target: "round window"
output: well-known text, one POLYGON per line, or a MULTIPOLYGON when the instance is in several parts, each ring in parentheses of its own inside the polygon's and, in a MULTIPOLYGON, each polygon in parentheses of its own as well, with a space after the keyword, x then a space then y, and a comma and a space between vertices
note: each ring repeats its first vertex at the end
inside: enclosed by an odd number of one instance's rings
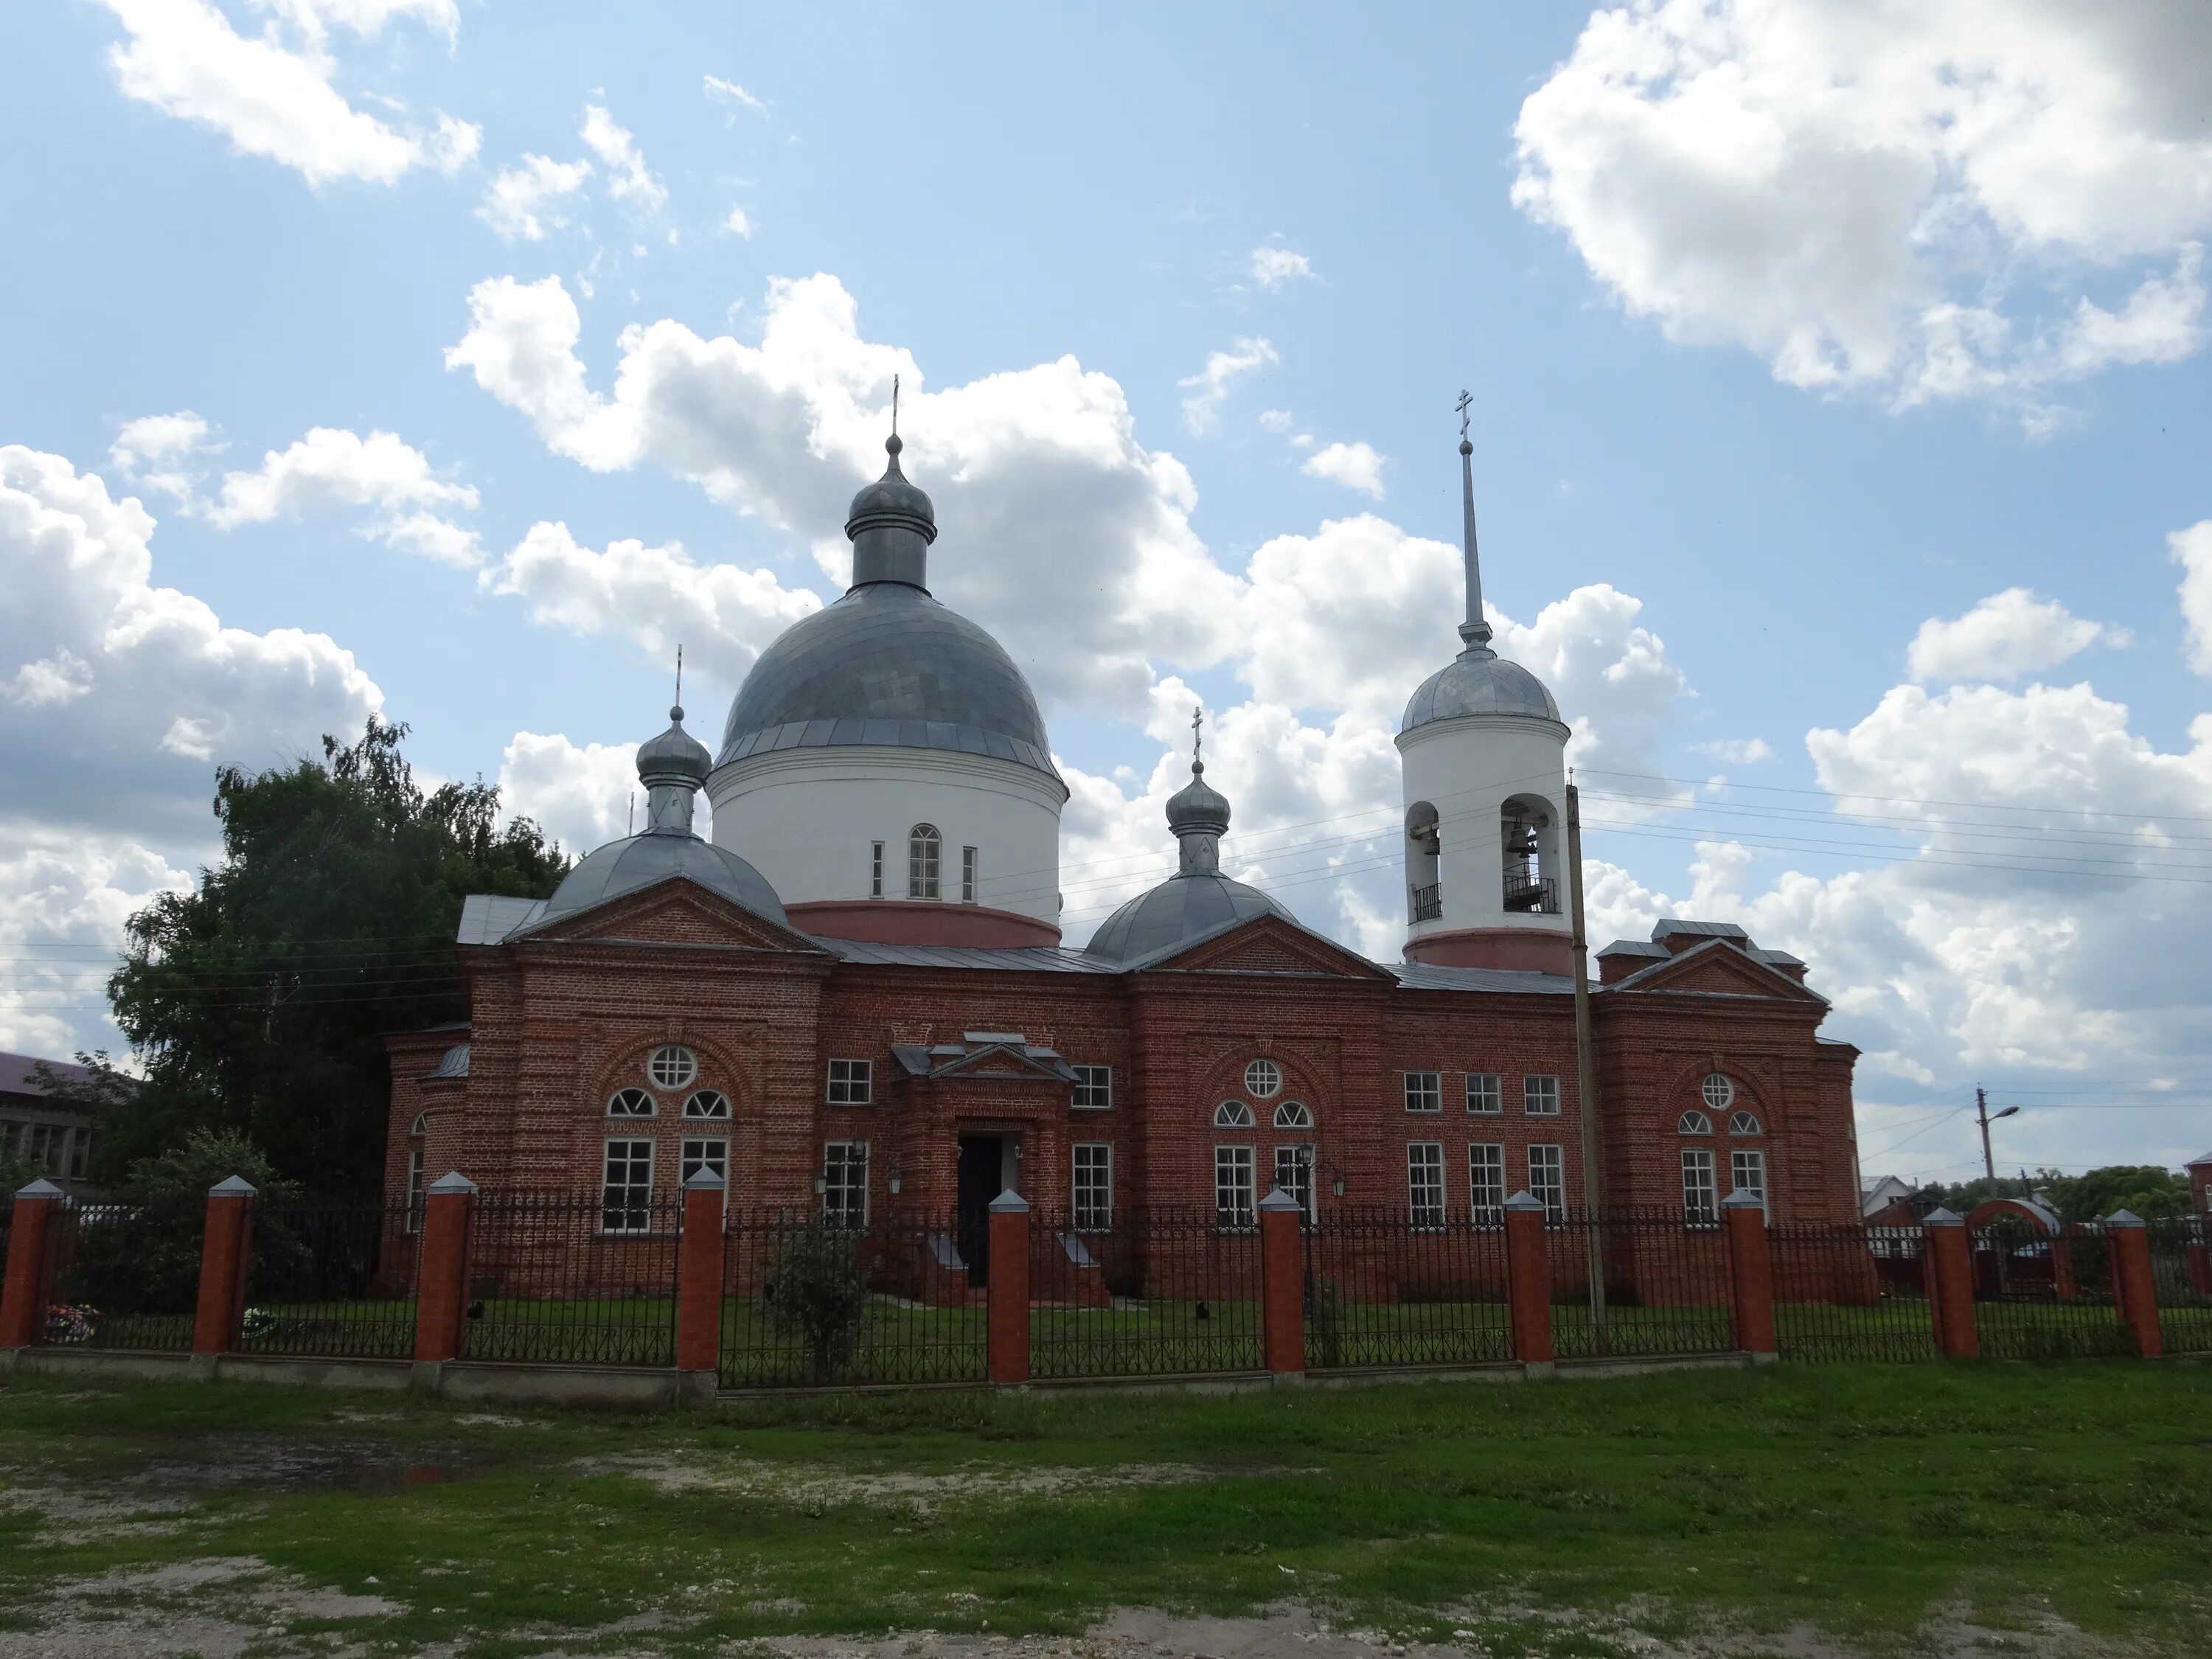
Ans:
POLYGON ((688 1086, 697 1076, 697 1062, 692 1052, 684 1046, 670 1044, 659 1047, 653 1051, 647 1067, 649 1079, 657 1088, 675 1089, 688 1086))
POLYGON ((1726 1109, 1735 1099, 1735 1091, 1732 1081, 1723 1074, 1717 1073, 1709 1075, 1703 1080, 1702 1095, 1706 1106, 1716 1111, 1726 1109))
POLYGON ((1244 1072, 1244 1085, 1247 1091, 1256 1098, 1268 1098, 1279 1092, 1282 1085, 1280 1069, 1274 1061, 1265 1060, 1255 1060, 1249 1064, 1244 1072))

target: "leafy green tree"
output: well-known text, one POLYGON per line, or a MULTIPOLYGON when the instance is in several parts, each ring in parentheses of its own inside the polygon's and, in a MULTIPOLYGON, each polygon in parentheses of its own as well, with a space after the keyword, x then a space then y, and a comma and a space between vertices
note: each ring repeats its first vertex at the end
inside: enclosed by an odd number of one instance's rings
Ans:
POLYGON ((848 1366, 858 1351, 866 1324, 872 1284, 854 1235, 818 1218, 789 1232, 779 1251, 769 1289, 768 1312, 775 1328, 799 1337, 806 1347, 810 1381, 830 1382, 848 1366))
POLYGON ((2027 1198, 2040 1191, 2065 1223, 2097 1221, 2123 1207, 2146 1219, 2187 1212, 2191 1192, 2185 1175, 2157 1166, 2112 1165, 2072 1176, 2048 1167, 2028 1176, 2007 1176, 1929 1187, 1917 1196, 1929 1198, 1963 1215, 1990 1198, 2027 1198))
POLYGON ((223 856, 190 893, 161 895, 130 920, 125 958, 107 987, 117 1022, 145 1066, 146 1083, 109 1113, 94 1172, 106 1179, 203 1128, 232 1130, 266 1150, 273 1170, 317 1192, 372 1190, 381 1168, 388 1082, 382 1036, 465 1016, 454 938, 462 901, 470 892, 546 896, 568 867, 560 849, 526 818, 498 823, 499 791, 479 782, 447 784, 425 795, 400 751, 408 727, 371 719, 362 738, 348 746, 325 736, 323 757, 257 773, 228 766, 216 772, 214 811, 222 824, 223 856))

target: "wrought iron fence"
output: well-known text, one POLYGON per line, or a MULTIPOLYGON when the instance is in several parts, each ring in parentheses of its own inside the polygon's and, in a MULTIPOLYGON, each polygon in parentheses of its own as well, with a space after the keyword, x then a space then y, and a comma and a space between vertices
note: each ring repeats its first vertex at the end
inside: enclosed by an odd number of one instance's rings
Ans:
POLYGON ((2166 1353, 2212 1353, 2212 1218, 2195 1215, 2160 1218, 2148 1224, 2148 1236, 2160 1316, 2161 1345, 2166 1353))
POLYGON ((306 1201, 255 1204, 247 1273, 247 1301, 239 1344, 244 1352, 316 1357, 406 1358, 414 1352, 420 1210, 401 1203, 306 1201))
POLYGON ((725 1271, 718 1371, 722 1388, 982 1381, 987 1372, 987 1318, 983 1293, 959 1247, 959 1220, 951 1215, 889 1214, 856 1229, 817 1215, 732 1212, 726 1222, 725 1271))
POLYGON ((1778 1352, 1786 1359, 1912 1362, 1931 1359, 1937 1354, 1920 1236, 1916 1230, 1844 1227, 1778 1226, 1768 1230, 1778 1352))
POLYGON ((140 1206, 58 1204, 49 1232, 53 1290, 42 1340, 52 1346, 94 1349, 187 1352, 191 1348, 204 1228, 203 1206, 181 1201, 140 1206))
POLYGON ((1726 1235, 1718 1223, 1690 1223, 1679 1210, 1653 1207, 1571 1212, 1546 1226, 1552 1285, 1554 1347, 1560 1358, 1665 1357, 1729 1352, 1735 1348, 1726 1235))
POLYGON ((2133 1333, 2118 1316, 2112 1285, 2110 1247, 2100 1224, 2070 1224, 2055 1238, 2023 1217, 2002 1213, 1973 1230, 1969 1239, 1978 1350, 1984 1358, 2045 1358, 2135 1354, 2133 1333))
POLYGON ((1513 1357, 1503 1224, 1457 1223, 1416 1226, 1405 1210, 1337 1208, 1304 1230, 1305 1363, 1313 1370, 1379 1366, 1457 1365, 1506 1361, 1513 1357))
POLYGON ((1214 1209, 1140 1211, 1115 1217, 1109 1226, 1078 1231, 1064 1218, 1031 1215, 1030 1370, 1034 1378, 1162 1376, 1259 1370, 1263 1368, 1260 1237, 1256 1226, 1223 1228, 1214 1209))
POLYGON ((684 1203, 679 1197, 628 1200, 611 1207, 597 1192, 485 1194, 476 1200, 470 1220, 467 1293, 460 1356, 473 1360, 668 1367, 674 1364, 677 1263, 684 1203))

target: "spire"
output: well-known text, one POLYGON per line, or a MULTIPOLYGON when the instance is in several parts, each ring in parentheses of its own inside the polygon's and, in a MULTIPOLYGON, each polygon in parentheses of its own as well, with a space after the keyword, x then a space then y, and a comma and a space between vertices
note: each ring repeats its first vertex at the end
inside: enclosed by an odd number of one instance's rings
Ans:
POLYGON ((1204 782, 1204 768, 1200 754, 1203 718, 1202 707, 1193 711, 1194 750, 1191 783, 1170 798, 1165 810, 1169 825, 1180 842, 1178 877, 1218 874, 1218 842, 1228 829, 1231 814, 1228 799, 1204 782))
MULTIPOLYGON (((671 727, 659 736, 639 746, 636 763, 640 781, 647 788, 647 834, 693 835, 692 822, 696 795, 704 782, 713 760, 707 749, 683 728, 684 710, 679 702, 670 708, 671 727)), ((680 647, 678 684, 680 696, 680 647)))
POLYGON ((1473 448, 1468 434, 1471 394, 1463 390, 1455 406, 1462 417, 1462 435, 1459 450, 1462 464, 1463 507, 1463 542, 1465 567, 1466 618, 1458 630, 1467 649, 1462 654, 1486 658, 1495 655, 1489 646, 1492 632, 1483 614, 1471 464, 1473 448))
POLYGON ((853 588, 884 581, 902 583, 927 591, 927 551, 937 535, 930 496, 905 479, 898 459, 904 446, 896 431, 898 379, 895 374, 890 433, 884 445, 889 459, 881 479, 860 490, 853 500, 845 531, 854 544, 853 588))

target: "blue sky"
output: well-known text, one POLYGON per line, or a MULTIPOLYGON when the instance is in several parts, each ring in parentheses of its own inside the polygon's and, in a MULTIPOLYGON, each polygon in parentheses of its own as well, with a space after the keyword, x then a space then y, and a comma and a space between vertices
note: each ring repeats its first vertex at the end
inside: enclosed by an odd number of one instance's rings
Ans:
POLYGON ((1471 389, 1487 597, 1578 727, 1601 934, 1692 909, 1804 955, 1857 1043, 1869 1169, 1949 1172, 1973 1154, 1961 1107, 1978 1077, 2039 1104, 2007 1128, 2014 1163, 2178 1158, 2212 1141, 2212 1028, 2202 1000, 2212 762, 2191 738, 2212 666, 2212 469, 2200 243, 2212 230, 2212 147, 2199 118, 2212 42, 2190 8, 1847 7, 1313 10, 501 6, 442 0, 89 0, 12 11, 0 30, 0 209, 19 240, 1 273, 0 442, 49 459, 0 478, 0 554, 19 570, 0 708, 0 889, 15 894, 0 1040, 43 1051, 103 1036, 87 975, 131 907, 207 856, 209 765, 272 763, 380 706, 430 773, 493 776, 573 844, 619 830, 624 746, 654 726, 675 638, 690 647, 691 726, 711 737, 751 651, 836 581, 815 555, 871 459, 891 366, 908 374, 915 476, 939 498, 938 592, 994 628, 1036 678, 1070 781, 1070 915, 1086 918, 1163 868, 1169 742, 1194 693, 1213 710, 1244 863, 1311 923, 1377 952, 1395 951, 1395 708, 1454 648, 1456 392, 1471 389), (500 192, 532 165, 572 190, 500 192))

